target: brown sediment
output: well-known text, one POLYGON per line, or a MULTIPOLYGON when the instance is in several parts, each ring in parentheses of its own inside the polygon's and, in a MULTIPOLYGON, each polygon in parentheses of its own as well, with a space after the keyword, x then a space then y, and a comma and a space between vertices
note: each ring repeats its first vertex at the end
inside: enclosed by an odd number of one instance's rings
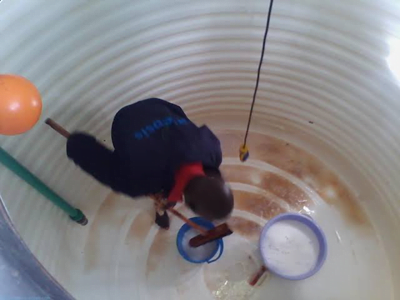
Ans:
POLYGON ((158 233, 156 235, 150 248, 149 253, 147 260, 146 267, 146 276, 147 278, 150 272, 156 271, 157 267, 159 264, 161 259, 166 253, 168 249, 168 247, 169 233, 165 230, 159 229, 158 233))
POLYGON ((231 229, 236 233, 239 234, 244 237, 251 240, 258 240, 261 232, 262 228, 259 224, 255 222, 241 217, 236 216, 229 218, 228 224, 231 229))
MULTIPOLYGON (((282 140, 269 136, 258 133, 252 133, 249 137, 248 144, 251 151, 251 158, 265 162, 291 174, 300 179, 319 194, 323 200, 335 207, 339 210, 347 221, 355 224, 371 226, 365 213, 359 204, 356 198, 346 185, 339 178, 336 174, 329 170, 327 166, 315 156, 297 147, 282 140)), ((219 132, 218 136, 221 138, 223 152, 225 157, 238 157, 238 148, 242 141, 242 134, 231 130, 219 132)), ((276 183, 271 183, 271 187, 276 183)), ((270 192, 277 193, 276 190, 270 192)))
POLYGON ((331 183, 324 188, 319 190, 318 192, 323 199, 330 204, 339 208, 340 211, 344 212, 347 218, 356 222, 360 224, 370 224, 370 223, 364 212, 354 198, 350 191, 344 187, 336 176, 328 176, 331 177, 326 179, 331 183), (342 201, 337 201, 337 199, 342 199, 342 201))
POLYGON ((285 210, 275 202, 265 195, 262 195, 245 191, 234 190, 235 204, 235 209, 243 210, 254 214, 265 219, 269 219, 277 215, 285 212, 285 210))
POLYGON ((139 213, 133 221, 128 232, 127 238, 126 239, 126 243, 129 243, 129 241, 137 241, 141 242, 145 239, 154 223, 155 216, 154 215, 154 211, 146 211, 139 213))
POLYGON ((300 210, 303 206, 307 206, 311 201, 307 194, 300 188, 288 180, 283 177, 268 171, 258 168, 242 165, 224 165, 222 168, 226 180, 230 182, 236 182, 248 184, 268 191, 285 201, 292 207, 297 210, 300 210))

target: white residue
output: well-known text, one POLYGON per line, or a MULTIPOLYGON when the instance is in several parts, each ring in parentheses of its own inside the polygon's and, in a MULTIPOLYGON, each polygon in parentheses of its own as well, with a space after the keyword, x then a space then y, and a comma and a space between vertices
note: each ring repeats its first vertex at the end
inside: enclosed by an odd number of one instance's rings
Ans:
POLYGON ((215 250, 218 245, 216 241, 205 244, 196 248, 190 246, 189 243, 190 239, 191 239, 199 234, 198 231, 194 230, 195 229, 191 229, 187 231, 183 237, 182 241, 182 245, 184 250, 191 259, 197 261, 201 261, 205 259, 210 258, 210 256, 215 250))
POLYGON ((260 250, 265 254, 266 259, 270 267, 278 271, 283 275, 294 276, 304 274, 312 270, 316 265, 319 252, 319 245, 317 237, 309 227, 297 221, 289 220, 284 220, 272 225, 268 231, 260 250))

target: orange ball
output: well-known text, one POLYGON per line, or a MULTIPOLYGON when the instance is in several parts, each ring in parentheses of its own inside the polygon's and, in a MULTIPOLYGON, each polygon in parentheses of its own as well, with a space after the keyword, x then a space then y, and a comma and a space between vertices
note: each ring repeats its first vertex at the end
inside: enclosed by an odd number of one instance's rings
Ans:
POLYGON ((15 135, 23 133, 29 130, 36 124, 40 117, 42 109, 42 103, 40 94, 36 87, 28 80, 20 76, 14 75, 0 75, 0 134, 5 135, 15 135))

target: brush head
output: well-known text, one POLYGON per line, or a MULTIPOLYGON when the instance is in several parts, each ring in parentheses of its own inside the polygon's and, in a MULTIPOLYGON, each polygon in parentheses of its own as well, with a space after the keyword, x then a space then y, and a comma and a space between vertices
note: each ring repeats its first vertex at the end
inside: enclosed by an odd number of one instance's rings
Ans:
POLYGON ((222 238, 232 234, 233 232, 228 226, 226 223, 223 223, 211 229, 207 232, 207 235, 198 235, 190 239, 189 244, 190 246, 195 248, 222 238))

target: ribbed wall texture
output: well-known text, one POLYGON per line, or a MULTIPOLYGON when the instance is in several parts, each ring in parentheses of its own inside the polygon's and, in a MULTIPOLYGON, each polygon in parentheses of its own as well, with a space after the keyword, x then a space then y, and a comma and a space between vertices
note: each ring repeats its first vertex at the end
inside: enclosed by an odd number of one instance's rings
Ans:
MULTIPOLYGON (((244 129, 254 87, 263 34, 269 2, 232 0, 228 1, 88 1, 2 0, 0 4, 0 73, 14 73, 22 75, 34 82, 42 93, 44 108, 42 121, 31 131, 21 136, 0 138, 1 145, 68 201, 82 209, 91 219, 109 192, 73 166, 65 157, 65 140, 43 125, 45 117, 52 117, 69 130, 86 130, 110 145, 110 127, 114 114, 124 105, 149 97, 159 97, 181 105, 198 123, 208 122, 213 129, 244 129)), ((400 244, 397 232, 400 227, 399 175, 400 169, 400 91, 399 78, 400 5, 395 1, 365 1, 277 0, 274 6, 254 118, 254 130, 274 135, 294 142, 321 159, 346 182, 356 194, 384 243, 395 281, 400 279, 399 262, 396 252, 400 244)), ((33 251, 53 275, 63 277, 56 254, 62 246, 59 240, 89 234, 74 225, 56 208, 0 165, 0 190, 17 227, 33 251)), ((69 247, 77 246, 71 238, 69 247)))

